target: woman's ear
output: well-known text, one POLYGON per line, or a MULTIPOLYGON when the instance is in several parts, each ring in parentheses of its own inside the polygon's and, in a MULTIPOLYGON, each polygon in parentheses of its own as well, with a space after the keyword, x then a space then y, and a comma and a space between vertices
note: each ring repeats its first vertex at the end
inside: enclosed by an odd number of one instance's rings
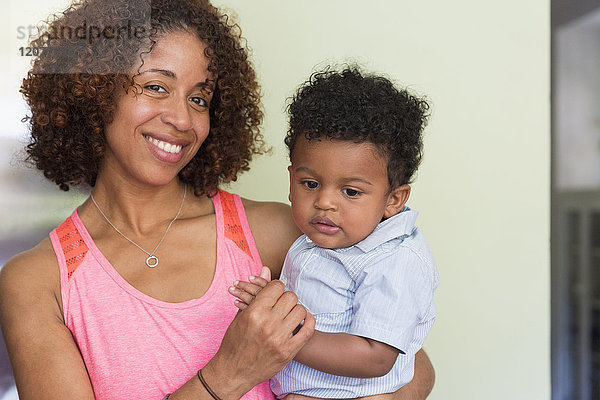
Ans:
POLYGON ((399 213, 403 208, 408 200, 410 196, 411 188, 408 184, 404 184, 392 190, 388 196, 388 201, 384 213, 384 218, 389 218, 399 213))

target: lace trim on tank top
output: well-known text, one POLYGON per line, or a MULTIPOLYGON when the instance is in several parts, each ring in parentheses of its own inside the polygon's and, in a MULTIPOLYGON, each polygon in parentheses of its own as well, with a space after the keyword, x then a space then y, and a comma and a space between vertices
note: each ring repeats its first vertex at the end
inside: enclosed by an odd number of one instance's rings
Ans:
POLYGON ((69 216, 65 221, 56 228, 56 232, 63 252, 66 263, 68 275, 69 279, 74 272, 80 265, 87 254, 88 248, 72 220, 69 216))
MULTIPOLYGON (((79 266, 87 254, 88 248, 70 216, 65 221, 56 228, 56 232, 65 258, 69 279, 79 266)), ((239 218, 239 211, 236 205, 234 195, 228 192, 223 191, 219 191, 219 195, 223 212, 224 228, 225 237, 229 239, 246 254, 253 260, 252 253, 239 218)))
POLYGON ((232 241, 253 260, 250 247, 246 238, 240 221, 235 199, 233 194, 220 190, 219 195, 223 212, 225 237, 232 241))

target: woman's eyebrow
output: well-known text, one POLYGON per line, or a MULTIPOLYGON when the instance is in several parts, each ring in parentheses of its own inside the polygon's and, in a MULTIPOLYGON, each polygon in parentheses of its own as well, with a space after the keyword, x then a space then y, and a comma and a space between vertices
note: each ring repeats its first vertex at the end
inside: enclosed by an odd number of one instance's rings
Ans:
POLYGON ((162 69, 147 69, 149 70, 142 71, 141 70, 140 75, 147 73, 153 73, 151 72, 158 73, 159 73, 166 76, 170 78, 176 79, 177 77, 175 73, 171 71, 162 69))
MULTIPOLYGON (((147 73, 159 73, 165 76, 173 79, 177 79, 177 75, 173 72, 169 70, 153 68, 154 69, 150 69, 140 72, 139 75, 147 73)), ((206 78, 206 81, 196 83, 195 86, 201 88, 206 88, 212 92, 214 90, 214 86, 215 80, 206 78)))

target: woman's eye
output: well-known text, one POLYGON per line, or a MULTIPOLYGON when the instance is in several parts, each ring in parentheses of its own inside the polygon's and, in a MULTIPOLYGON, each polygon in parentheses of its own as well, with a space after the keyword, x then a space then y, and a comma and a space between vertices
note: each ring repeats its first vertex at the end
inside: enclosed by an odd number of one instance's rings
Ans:
POLYGON ((204 99, 201 97, 191 97, 190 100, 194 103, 200 106, 204 107, 208 107, 208 102, 204 99))
POLYGON ((308 188, 309 189, 314 189, 318 188, 319 185, 318 182, 314 181, 302 181, 302 184, 308 188))
POLYGON ((144 86, 144 88, 154 92, 166 92, 166 91, 162 86, 155 84, 150 84, 152 85, 148 85, 144 86))
POLYGON ((343 189, 343 193, 349 197, 355 197, 359 195, 360 193, 359 191, 352 189, 346 188, 348 189, 343 189))

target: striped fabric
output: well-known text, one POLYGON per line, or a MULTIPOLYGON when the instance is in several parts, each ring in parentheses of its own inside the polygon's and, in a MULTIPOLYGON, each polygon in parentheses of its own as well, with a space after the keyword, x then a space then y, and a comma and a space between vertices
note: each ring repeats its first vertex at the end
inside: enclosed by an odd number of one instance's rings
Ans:
POLYGON ((351 398, 392 392, 411 381, 414 370, 414 355, 421 347, 434 321, 436 312, 433 300, 433 293, 438 284, 438 274, 432 255, 420 230, 414 226, 417 213, 406 207, 401 213, 379 224, 372 234, 356 245, 341 249, 325 249, 317 246, 305 236, 300 237, 289 250, 281 275, 287 289, 296 293, 304 306, 311 310, 316 319, 316 329, 323 332, 343 332, 373 339, 391 345, 401 351, 390 373, 377 378, 355 378, 336 376, 317 371, 293 361, 271 380, 271 387, 278 399, 290 393, 323 398, 351 398))

